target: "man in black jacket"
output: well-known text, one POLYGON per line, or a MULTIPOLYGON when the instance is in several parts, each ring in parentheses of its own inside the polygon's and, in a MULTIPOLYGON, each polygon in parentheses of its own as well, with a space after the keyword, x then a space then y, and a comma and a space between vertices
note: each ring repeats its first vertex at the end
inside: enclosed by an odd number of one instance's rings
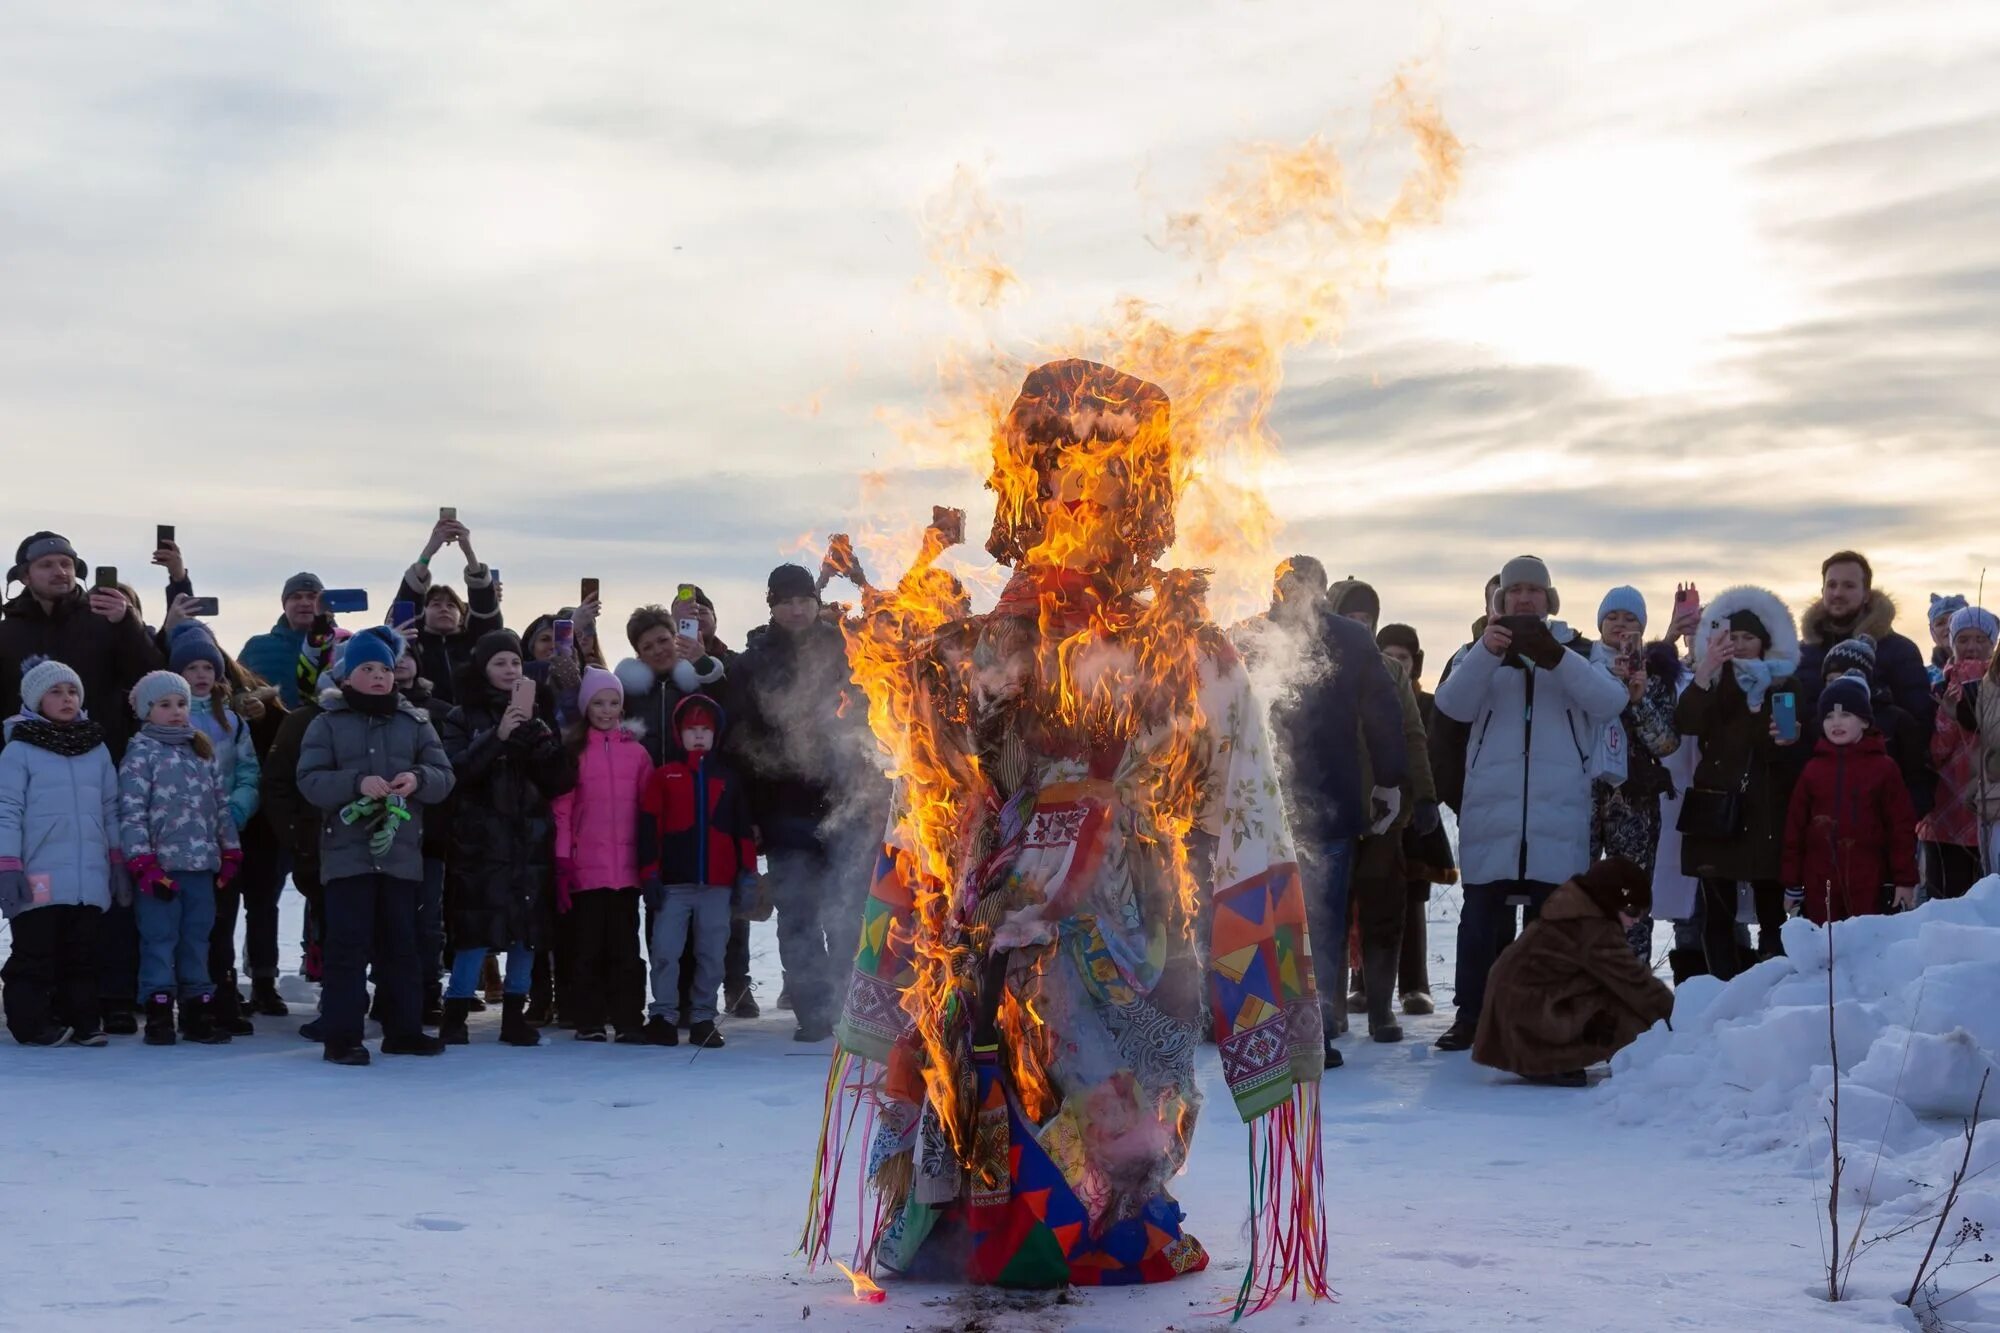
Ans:
POLYGON ((768 583, 769 625, 754 632, 734 668, 742 716, 734 749, 750 774, 751 800, 776 906, 781 957, 798 1025, 796 1041, 819 1041, 831 1034, 856 946, 865 876, 871 859, 863 850, 874 789, 882 785, 879 767, 871 776, 867 762, 872 752, 865 698, 852 681, 841 631, 822 620, 819 594, 811 573, 789 563, 772 571, 768 583))
MULTIPOLYGON (((1873 684, 1912 719, 1919 734, 1929 737, 1937 710, 1925 657, 1915 643, 1892 629, 1897 609, 1891 597, 1873 587, 1873 567, 1863 554, 1840 550, 1822 562, 1823 595, 1800 618, 1801 652, 1795 676, 1798 688, 1797 713, 1803 719, 1817 718, 1817 700, 1826 675, 1824 662, 1830 648, 1866 633, 1876 645, 1873 684)), ((1931 810, 1935 800, 1935 775, 1927 772, 1908 785, 1913 804, 1919 816, 1931 810)))

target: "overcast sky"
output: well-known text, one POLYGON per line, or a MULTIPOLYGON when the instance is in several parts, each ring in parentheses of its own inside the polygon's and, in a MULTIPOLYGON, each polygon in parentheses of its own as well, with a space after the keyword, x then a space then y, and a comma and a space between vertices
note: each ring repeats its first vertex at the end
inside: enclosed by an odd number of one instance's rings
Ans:
POLYGON ((1377 582, 1389 617, 1418 623, 1435 658, 1464 637, 1484 578, 1520 549, 1546 556, 1579 623, 1613 582, 1636 581, 1660 614, 1677 579, 1764 582, 1803 607, 1828 549, 1860 545, 1907 607, 1936 589, 1970 590, 1990 552, 2000 385, 2000 4, 1886 3, 1380 5, 1375 3, 663 5, 16 3, 0 21, 0 422, 5 540, 51 525, 129 577, 141 573, 155 522, 176 522, 201 590, 224 597, 226 639, 265 627, 294 568, 387 595, 442 504, 455 504, 506 581, 512 622, 573 599, 577 576, 599 576, 615 613, 693 579, 715 592, 730 641, 762 615, 762 575, 813 533, 920 522, 933 498, 987 513, 970 472, 912 472, 881 414, 920 410, 957 323, 927 272, 921 209, 966 164, 998 207, 1022 292, 993 327, 1015 357, 1127 294, 1171 304, 1187 292, 1185 267, 1159 245, 1165 212, 1192 203, 1241 141, 1358 136, 1377 92, 1406 60, 1428 58, 1445 117, 1466 145, 1463 184, 1439 226, 1395 243, 1386 287, 1361 299, 1344 343, 1295 353, 1278 406, 1280 546, 1377 582))

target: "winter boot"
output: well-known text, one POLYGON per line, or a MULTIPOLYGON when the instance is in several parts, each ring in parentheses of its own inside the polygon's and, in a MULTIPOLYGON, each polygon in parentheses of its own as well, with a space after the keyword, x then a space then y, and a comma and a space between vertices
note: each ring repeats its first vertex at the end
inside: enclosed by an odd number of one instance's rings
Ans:
POLYGON ((1378 1043, 1400 1042, 1404 1031, 1394 1018, 1394 988, 1395 966, 1400 946, 1395 943, 1372 942, 1365 945, 1363 974, 1366 980, 1364 1003, 1368 1018, 1371 1039, 1378 1043))
POLYGON ((232 1037, 254 1035, 254 1026, 241 1010, 245 1000, 236 986, 235 974, 231 971, 215 991, 214 1022, 217 1030, 232 1037))
POLYGON ((482 1013, 487 1011, 489 1006, 477 992, 467 1001, 470 1013, 482 1013))
POLYGON ((108 1040, 102 1029, 92 1028, 79 1028, 71 1033, 69 1040, 72 1045, 94 1048, 102 1048, 108 1044, 108 1040))
POLYGON ((381 1050, 384 1055, 401 1055, 427 1057, 438 1056, 444 1052, 446 1043, 419 1030, 411 1034, 400 1036, 385 1036, 381 1044, 381 1050))
POLYGON ((533 1047, 540 1044, 541 1036, 534 1026, 529 1024, 526 1017, 527 996, 508 994, 503 996, 503 1016, 500 1037, 501 1043, 519 1047, 533 1047))
POLYGON ((469 1034, 467 1020, 471 1003, 470 999, 447 999, 442 1002, 442 1018, 439 1026, 438 1037, 444 1045, 469 1045, 469 1034))
POLYGON ((366 1047, 359 1043, 339 1045, 329 1043, 324 1046, 323 1058, 326 1062, 349 1067, 367 1067, 371 1062, 370 1053, 366 1047))
POLYGON ((323 1042, 324 1022, 323 1016, 317 1015, 299 1026, 298 1034, 302 1039, 312 1042, 323 1042))
POLYGON ((256 1015, 275 1017, 289 1016, 289 1007, 280 995, 274 978, 258 977, 252 979, 252 989, 249 1010, 256 1015))
POLYGON ((641 1045, 648 1044, 649 1039, 644 1029, 640 1026, 635 1026, 615 1028, 614 1043, 624 1045, 641 1045))
POLYGON ((1341 1068, 1344 1064, 1344 1057, 1335 1044, 1336 1039, 1330 1035, 1324 1039, 1323 1053, 1324 1061, 1323 1067, 1328 1070, 1341 1068))
POLYGON ((208 1045, 228 1044, 231 1040, 231 1034, 217 1025, 216 1018, 219 1002, 216 992, 210 991, 191 1001, 183 1000, 180 1007, 181 1035, 191 1042, 208 1045))
POLYGON ((71 1037, 71 1028, 51 1021, 39 1032, 17 1039, 20 1044, 25 1046, 52 1047, 61 1045, 71 1037))
POLYGON ((574 1039, 581 1042, 604 1043, 610 1040, 604 1027, 577 1027, 574 1032, 574 1039))
POLYGON ((1326 1012, 1325 1032, 1329 1038, 1345 1035, 1349 1028, 1347 1013, 1348 968, 1344 951, 1337 960, 1323 992, 1323 1007, 1326 1012))
POLYGON ((755 997, 752 984, 746 982, 739 988, 725 993, 725 1011, 732 1016, 739 1018, 750 1019, 760 1016, 761 1009, 755 997))
POLYGON ((644 1030, 644 1039, 648 1045, 667 1047, 677 1046, 680 1040, 677 1027, 663 1015, 654 1015, 648 1021, 644 1030))
POLYGON ((136 1034, 139 1029, 137 1017, 129 1004, 120 1003, 113 1005, 105 1005, 102 1011, 102 1029, 106 1034, 123 1036, 136 1034))
POLYGON ((145 1044, 158 1046, 173 1045, 177 1041, 174 1026, 174 998, 166 993, 156 993, 148 998, 146 1003, 145 1034, 144 1038, 145 1044))
POLYGON ((1430 994, 1426 991, 1410 991, 1402 995, 1402 1010, 1406 1016, 1427 1016, 1435 1013, 1435 1004, 1430 994))
POLYGON ((1710 975, 1705 953, 1702 949, 1677 949, 1670 950, 1668 958, 1673 984, 1677 987, 1692 977, 1710 975))
POLYGON ((692 1024, 689 1036, 690 1044, 698 1048, 722 1048, 727 1044, 717 1029, 713 1020, 703 1020, 692 1024))
POLYGON ((426 981, 420 1021, 421 1025, 427 1027, 437 1027, 444 1021, 444 1002, 442 996, 442 982, 434 977, 426 981))
POLYGON ((1433 1049, 1442 1052, 1459 1052, 1469 1050, 1473 1044, 1476 1033, 1476 1019, 1469 1022, 1462 1016, 1455 1020, 1445 1033, 1438 1037, 1433 1043, 1433 1049))

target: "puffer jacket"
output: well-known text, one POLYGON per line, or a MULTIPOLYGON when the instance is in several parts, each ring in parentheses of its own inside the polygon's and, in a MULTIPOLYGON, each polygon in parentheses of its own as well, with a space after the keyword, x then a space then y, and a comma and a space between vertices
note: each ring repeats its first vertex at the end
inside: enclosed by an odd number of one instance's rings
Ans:
POLYGON ((320 711, 304 729, 296 772, 298 795, 318 812, 318 869, 321 882, 377 873, 401 880, 421 881, 423 874, 422 842, 426 811, 451 795, 456 778, 437 733, 424 712, 400 697, 394 712, 379 716, 356 711, 340 691, 330 690, 321 695, 320 711), (417 775, 420 785, 408 801, 413 818, 400 825, 387 852, 378 856, 370 848, 371 829, 342 822, 339 811, 358 798, 361 779, 371 776, 392 779, 405 771, 417 775))
POLYGON ((255 748, 250 726, 232 712, 226 722, 218 718, 209 698, 196 697, 190 700, 190 722, 210 738, 215 751, 213 763, 218 785, 226 799, 231 818, 240 834, 249 824, 260 805, 261 764, 255 748))
POLYGON ((1793 790, 1789 806, 1782 878, 1785 885, 1804 888, 1803 913, 1815 923, 1880 912, 1883 886, 1915 886, 1919 881, 1916 853, 1916 820, 1902 776, 1879 734, 1871 732, 1852 745, 1840 746, 1822 738, 1793 790))
POLYGON ((114 761, 122 759, 128 741, 138 728, 137 720, 122 702, 143 675, 166 665, 159 646, 137 615, 128 614, 115 624, 89 610, 87 591, 78 587, 48 610, 26 590, 4 604, 4 620, 0 620, 0 717, 11 717, 23 710, 20 687, 24 664, 35 657, 49 657, 71 666, 81 678, 86 699, 98 701, 97 718, 114 761))
POLYGON ((1482 646, 1473 649, 1436 691, 1435 712, 1469 726, 1459 832, 1462 881, 1469 885, 1524 880, 1557 885, 1589 868, 1593 800, 1588 764, 1596 731, 1622 714, 1628 698, 1626 687, 1578 652, 1566 649, 1555 669, 1510 666, 1482 646))
POLYGON ((589 730, 578 755, 575 789, 556 798, 551 807, 555 828, 555 859, 574 862, 577 890, 633 888, 640 884, 639 855, 641 803, 654 766, 633 725, 608 732, 589 730))
POLYGON ((150 854, 164 872, 209 872, 221 869, 223 851, 240 850, 240 839, 212 763, 199 757, 190 742, 160 739, 149 725, 131 740, 119 771, 121 848, 126 861, 150 854))
POLYGON ((554 712, 553 696, 545 685, 538 689, 537 716, 503 740, 497 732, 509 698, 471 670, 460 674, 460 703, 448 714, 443 743, 457 777, 446 885, 447 912, 454 946, 502 950, 516 944, 539 949, 545 942, 545 909, 552 898, 554 826, 550 802, 574 788, 577 767, 550 723, 554 712))
POLYGON ((101 744, 79 756, 60 755, 23 740, 14 741, 16 718, 6 724, 7 745, 0 752, 0 867, 22 869, 32 878, 47 876, 50 905, 80 905, 108 909, 111 904, 110 866, 119 849, 118 774, 107 747, 101 744))

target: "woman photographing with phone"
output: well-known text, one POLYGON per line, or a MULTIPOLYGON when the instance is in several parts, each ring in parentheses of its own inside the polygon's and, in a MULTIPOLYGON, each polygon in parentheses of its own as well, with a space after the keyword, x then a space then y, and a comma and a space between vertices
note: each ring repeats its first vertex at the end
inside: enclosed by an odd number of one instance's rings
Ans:
POLYGON ((455 952, 445 993, 445 1019, 440 1035, 448 1045, 468 1042, 466 1015, 488 952, 507 954, 501 1042, 534 1047, 541 1038, 525 1017, 537 950, 547 946, 546 922, 551 915, 554 827, 550 803, 575 786, 575 762, 555 729, 553 695, 523 674, 522 646, 517 636, 503 629, 480 637, 460 678, 460 701, 446 717, 443 744, 457 778, 447 879, 447 909, 455 952))
POLYGON ((1698 739, 1702 756, 1679 812, 1683 870, 1698 878, 1705 954, 1710 973, 1726 981, 1760 959, 1783 953, 1780 933, 1785 917, 1782 877, 1785 824, 1796 772, 1797 723, 1782 728, 1780 718, 1796 704, 1797 630, 1788 610, 1773 593, 1744 585, 1719 595, 1702 616, 1694 678, 1676 705, 1675 720, 1680 734, 1698 739), (1757 958, 1741 957, 1735 931, 1739 883, 1748 883, 1753 891, 1759 927, 1757 958))

